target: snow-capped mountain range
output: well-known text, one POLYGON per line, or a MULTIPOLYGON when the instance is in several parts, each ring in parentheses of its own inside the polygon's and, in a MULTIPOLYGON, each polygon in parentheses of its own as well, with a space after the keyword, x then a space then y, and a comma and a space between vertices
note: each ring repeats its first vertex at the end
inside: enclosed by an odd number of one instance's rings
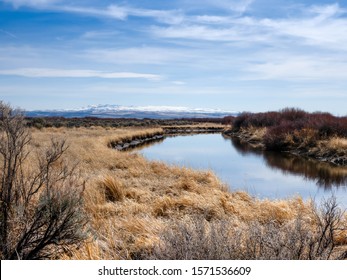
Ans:
POLYGON ((237 115, 238 113, 234 111, 225 111, 217 109, 195 108, 182 107, 164 106, 130 106, 112 105, 106 104, 108 105, 95 105, 74 109, 50 110, 45 110, 27 111, 26 115, 30 117, 48 117, 57 116, 70 118, 75 117, 88 117, 111 118, 138 118, 140 119, 145 118, 162 119, 185 118, 219 118, 232 115, 237 115))

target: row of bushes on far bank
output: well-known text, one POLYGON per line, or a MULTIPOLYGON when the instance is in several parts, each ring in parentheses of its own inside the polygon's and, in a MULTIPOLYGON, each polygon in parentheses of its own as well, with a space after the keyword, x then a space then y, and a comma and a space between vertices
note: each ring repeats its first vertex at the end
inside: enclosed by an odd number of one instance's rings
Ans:
POLYGON ((317 112, 313 113, 309 113, 299 109, 291 108, 287 108, 280 111, 274 111, 262 113, 243 113, 241 114, 233 120, 233 132, 238 132, 243 129, 256 128, 267 128, 263 138, 263 143, 268 150, 284 150, 291 146, 295 146, 296 147, 304 145, 307 147, 314 145, 317 141, 337 137, 347 138, 347 116, 343 117, 338 117, 328 113, 317 112))

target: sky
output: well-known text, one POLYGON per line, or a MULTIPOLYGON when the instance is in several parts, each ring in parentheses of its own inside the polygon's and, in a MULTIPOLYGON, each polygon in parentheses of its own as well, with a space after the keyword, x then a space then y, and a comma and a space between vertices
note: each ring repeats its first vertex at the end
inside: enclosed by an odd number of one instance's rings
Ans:
POLYGON ((143 106, 181 106, 195 108, 211 108, 225 110, 258 112, 293 107, 311 111, 324 111, 343 116, 347 114, 347 1, 309 0, 174 0, 134 0, 130 1, 100 0, 0 0, 0 100, 25 110, 77 108, 97 104, 109 104, 143 106))

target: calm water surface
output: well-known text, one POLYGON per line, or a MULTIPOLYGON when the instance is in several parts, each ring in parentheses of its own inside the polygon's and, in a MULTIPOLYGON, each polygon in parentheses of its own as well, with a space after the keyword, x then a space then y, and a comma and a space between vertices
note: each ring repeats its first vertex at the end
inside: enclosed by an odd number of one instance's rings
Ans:
POLYGON ((164 141, 158 142, 137 150, 148 159, 164 161, 168 163, 203 170, 212 170, 223 181, 228 184, 231 190, 245 190, 256 197, 273 199, 293 197, 298 194, 306 199, 313 198, 318 202, 324 197, 329 197, 333 192, 341 206, 347 207, 347 167, 337 167, 332 165, 287 154, 255 151, 246 145, 240 144, 237 139, 224 138, 221 134, 199 134, 186 136, 167 137, 164 141))

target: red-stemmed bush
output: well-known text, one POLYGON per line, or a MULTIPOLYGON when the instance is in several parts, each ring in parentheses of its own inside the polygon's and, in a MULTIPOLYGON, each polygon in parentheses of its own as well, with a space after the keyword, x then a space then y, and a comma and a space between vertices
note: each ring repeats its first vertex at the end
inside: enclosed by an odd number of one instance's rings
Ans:
POLYGON ((332 137, 347 137, 347 116, 343 117, 338 117, 328 113, 321 112, 309 113, 297 108, 286 108, 278 112, 273 111, 262 113, 243 113, 234 119, 233 124, 233 131, 237 132, 243 128, 255 127, 256 128, 267 128, 264 138, 265 147, 270 150, 285 150, 289 145, 294 144, 299 145, 301 144, 310 145, 315 141, 332 137))

